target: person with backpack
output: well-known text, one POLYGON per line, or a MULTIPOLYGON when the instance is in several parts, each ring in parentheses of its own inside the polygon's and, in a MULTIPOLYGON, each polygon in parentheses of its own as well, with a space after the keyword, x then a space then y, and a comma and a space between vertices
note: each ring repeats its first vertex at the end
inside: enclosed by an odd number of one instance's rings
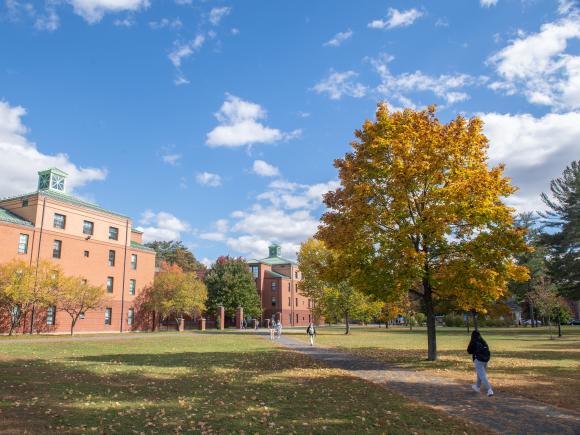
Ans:
POLYGON ((467 349, 467 352, 472 355, 477 378, 476 384, 472 385, 472 389, 479 393, 482 383, 487 390, 487 396, 493 396, 494 393, 486 375, 486 368, 491 356, 488 344, 486 342, 481 336, 478 330, 474 330, 472 333, 470 342, 467 349))
POLYGON ((310 344, 312 347, 314 344, 314 338, 316 335, 316 331, 315 327, 313 323, 309 323, 309 325, 306 330, 306 332, 309 338, 310 344))

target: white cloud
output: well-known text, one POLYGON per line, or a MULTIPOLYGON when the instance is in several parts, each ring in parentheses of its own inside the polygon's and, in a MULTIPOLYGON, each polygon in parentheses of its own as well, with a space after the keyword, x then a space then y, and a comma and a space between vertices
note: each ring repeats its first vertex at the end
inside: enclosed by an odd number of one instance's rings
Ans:
POLYGON ((431 76, 420 71, 416 71, 412 73, 405 73, 397 75, 391 73, 388 65, 395 57, 384 54, 379 57, 369 60, 371 64, 379 75, 381 79, 381 83, 376 89, 377 93, 396 100, 401 104, 408 107, 414 107, 414 105, 406 94, 413 92, 427 92, 432 93, 438 97, 444 99, 447 104, 452 104, 469 99, 469 96, 463 89, 470 86, 475 86, 485 82, 487 77, 475 77, 465 74, 444 74, 437 76, 431 76))
POLYGON ((350 29, 346 30, 348 31, 338 33, 331 39, 323 44, 323 46, 328 46, 337 47, 341 45, 341 44, 351 38, 354 32, 350 29))
POLYGON ((255 160, 253 164, 253 168, 252 169, 255 174, 266 177, 271 177, 280 175, 279 169, 275 166, 271 165, 266 162, 262 160, 255 160))
POLYGON ((194 39, 184 43, 176 41, 174 43, 174 47, 168 56, 173 65, 177 68, 181 67, 182 61, 183 59, 187 58, 200 49, 203 44, 205 40, 205 36, 198 34, 194 39))
POLYGON ((174 166, 178 164, 182 156, 180 154, 174 153, 168 153, 161 156, 163 161, 164 162, 174 166))
POLYGON ((379 19, 371 21, 368 25, 369 28, 380 29, 391 29, 399 27, 406 27, 412 25, 416 20, 425 14, 421 11, 414 8, 404 11, 400 11, 393 8, 389 8, 388 13, 387 20, 379 19))
POLYGON ((163 18, 158 21, 151 21, 149 22, 149 26, 150 28, 155 30, 167 28, 172 29, 180 29, 183 25, 180 19, 179 18, 171 19, 171 20, 167 18, 163 18))
POLYGON ((205 256, 202 260, 198 260, 201 261, 199 262, 203 264, 208 268, 210 268, 213 262, 209 259, 206 257, 205 256))
POLYGON ((53 167, 57 167, 69 174, 67 181, 67 189, 68 193, 74 193, 75 189, 93 181, 106 179, 106 170, 88 167, 87 168, 79 167, 70 160, 69 156, 63 153, 52 155, 45 154, 38 150, 35 144, 29 141, 26 137, 27 129, 22 122, 22 117, 26 114, 26 110, 20 106, 11 106, 8 102, 0 100, 0 153, 2 157, 0 161, 0 172, 6 181, 0 184, 0 197, 4 197, 34 191, 37 187, 38 171, 53 167))
POLYGON ((217 26, 224 17, 228 15, 231 11, 231 7, 215 7, 211 9, 209 16, 209 20, 212 25, 217 26))
POLYGON ((267 191, 257 195, 254 204, 245 210, 237 210, 231 213, 229 220, 219 220, 213 223, 211 231, 199 234, 201 239, 223 242, 230 248, 239 253, 252 258, 262 258, 267 255, 267 248, 273 242, 281 243, 284 257, 294 258, 301 242, 312 236, 316 232, 319 221, 318 212, 322 206, 322 195, 330 190, 336 189, 340 183, 333 181, 309 185, 305 184, 300 184, 279 179, 271 182, 267 191))
POLYGON ((226 240, 229 229, 229 221, 226 219, 219 219, 213 223, 212 228, 213 226, 213 231, 209 232, 200 233, 199 236, 201 239, 213 241, 218 241, 222 242, 226 240))
POLYGON ((496 6, 498 2, 498 0, 480 0, 480 6, 483 7, 490 8, 488 7, 496 6))
POLYGON ((149 0, 68 0, 73 7, 75 13, 84 18, 88 23, 93 24, 99 22, 106 13, 116 13, 126 11, 136 11, 147 8, 150 4, 149 0))
POLYGON ((151 210, 147 210, 141 214, 140 222, 141 226, 137 227, 138 230, 143 231, 143 242, 180 240, 182 233, 191 231, 190 225, 185 221, 181 220, 170 213, 161 211, 156 213, 151 210))
POLYGON ((516 40, 512 41, 504 48, 490 57, 489 61, 495 68, 500 80, 494 82, 489 86, 495 90, 502 91, 509 95, 520 92, 533 104, 544 105, 560 110, 567 110, 580 108, 580 56, 572 54, 566 51, 571 40, 580 39, 580 13, 573 11, 567 16, 555 22, 546 23, 542 25, 539 32, 530 35, 520 34, 516 40))
POLYGON ((243 100, 233 95, 226 94, 226 99, 220 109, 215 115, 220 124, 208 133, 207 132, 206 142, 209 146, 216 147, 222 146, 227 147, 235 147, 260 143, 271 143, 283 140, 288 140, 298 136, 301 133, 299 129, 289 133, 284 133, 278 129, 267 127, 258 121, 266 118, 266 111, 258 104, 243 100))
POLYGON ((197 182, 200 184, 212 187, 217 187, 221 185, 221 177, 217 174, 215 174, 207 172, 197 173, 196 178, 197 182))
POLYGON ((37 17, 34 24, 34 27, 39 30, 47 31, 51 32, 57 30, 60 25, 60 19, 55 10, 54 7, 47 7, 45 14, 37 17))
POLYGON ((135 19, 132 17, 127 17, 123 19, 118 19, 114 20, 113 24, 118 27, 131 27, 135 25, 136 23, 135 19))
POLYGON ((367 92, 367 87, 355 80, 358 75, 356 72, 352 71, 339 72, 331 70, 328 77, 322 80, 313 87, 312 89, 319 94, 327 94, 330 99, 337 100, 341 99, 344 96, 348 96, 356 98, 362 98, 367 92))
POLYGON ((580 112, 575 112, 560 114, 553 113, 537 118, 529 114, 514 115, 510 114, 488 113, 480 115, 485 123, 484 131, 490 140, 489 155, 491 164, 506 163, 506 174, 512 178, 514 183, 520 190, 507 200, 509 204, 521 210, 535 210, 543 208, 539 196, 542 191, 547 192, 550 180, 560 176, 562 171, 572 160, 577 159, 580 154, 580 112))

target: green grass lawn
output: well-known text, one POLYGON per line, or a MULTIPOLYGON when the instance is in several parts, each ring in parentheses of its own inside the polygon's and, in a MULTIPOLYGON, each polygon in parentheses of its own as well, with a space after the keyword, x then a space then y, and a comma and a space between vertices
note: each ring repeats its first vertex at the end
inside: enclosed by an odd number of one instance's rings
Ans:
MULTIPOLYGON (((481 333, 490 346, 492 358, 488 366, 488 374, 496 392, 519 395, 575 410, 580 410, 580 399, 577 393, 580 389, 580 326, 564 327, 562 338, 550 340, 547 327, 539 328, 482 328, 481 333)), ((464 328, 437 328, 437 341, 440 360, 433 362, 426 361, 426 330, 420 327, 412 332, 405 328, 353 328, 351 336, 344 336, 344 328, 336 327, 318 329, 317 345, 339 347, 357 354, 378 359, 401 366, 421 370, 429 370, 436 374, 472 383, 475 378, 470 354, 465 353, 470 337, 464 328)), ((306 341, 306 335, 303 331, 287 331, 288 334, 306 341)))
POLYGON ((393 392, 349 376, 346 372, 325 368, 303 355, 283 349, 260 337, 242 334, 186 334, 177 337, 154 334, 147 338, 116 340, 38 343, 0 342, 0 433, 138 433, 443 433, 486 432, 458 420, 408 401, 393 392))

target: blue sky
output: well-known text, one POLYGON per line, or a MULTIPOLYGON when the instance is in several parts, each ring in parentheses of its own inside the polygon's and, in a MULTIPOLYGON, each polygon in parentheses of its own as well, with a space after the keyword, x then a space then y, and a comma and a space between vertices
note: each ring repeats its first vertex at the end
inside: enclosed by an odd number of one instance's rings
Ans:
POLYGON ((572 159, 580 157, 580 14, 576 0, 351 1, 311 0, 286 2, 266 0, 227 1, 195 0, 5 0, 0 5, 0 149, 2 153, 0 197, 35 190, 37 170, 56 165, 69 173, 72 193, 133 217, 149 239, 182 239, 200 259, 210 261, 222 254, 265 257, 269 242, 281 242, 285 256, 294 257, 300 242, 314 233, 321 211, 321 194, 337 185, 332 161, 347 151, 355 129, 373 115, 378 101, 385 101, 395 109, 438 104, 443 121, 460 114, 483 116, 490 139, 490 164, 504 162, 520 191, 508 202, 520 210, 540 209, 539 195, 572 159))

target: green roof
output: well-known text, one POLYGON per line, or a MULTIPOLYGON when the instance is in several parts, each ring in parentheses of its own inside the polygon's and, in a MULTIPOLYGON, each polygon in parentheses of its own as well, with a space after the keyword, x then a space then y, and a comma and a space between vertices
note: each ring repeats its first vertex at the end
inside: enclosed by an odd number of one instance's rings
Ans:
POLYGON ((269 265, 278 265, 291 264, 295 265, 298 264, 294 261, 280 257, 269 257, 259 260, 254 260, 248 261, 249 264, 256 263, 261 263, 269 265))
POLYGON ((20 225, 32 227, 34 225, 30 222, 24 219, 5 209, 1 208, 0 209, 0 221, 20 225))
POLYGON ((131 248, 136 249, 138 249, 151 252, 156 252, 155 250, 148 247, 142 244, 138 243, 134 241, 131 241, 131 248))
POLYGON ((22 195, 13 196, 13 197, 2 198, 2 201, 7 200, 12 200, 31 196, 32 195, 42 195, 54 199, 65 202, 70 204, 113 215, 127 219, 130 217, 106 209, 95 204, 84 201, 80 199, 74 197, 70 195, 49 190, 37 190, 37 191, 30 193, 22 195))
POLYGON ((271 275, 272 277, 279 278, 289 278, 288 276, 269 270, 267 270, 266 273, 266 275, 271 275))

